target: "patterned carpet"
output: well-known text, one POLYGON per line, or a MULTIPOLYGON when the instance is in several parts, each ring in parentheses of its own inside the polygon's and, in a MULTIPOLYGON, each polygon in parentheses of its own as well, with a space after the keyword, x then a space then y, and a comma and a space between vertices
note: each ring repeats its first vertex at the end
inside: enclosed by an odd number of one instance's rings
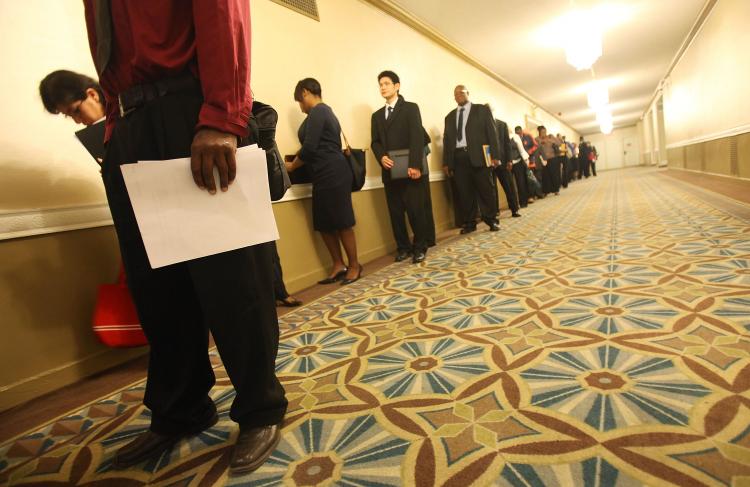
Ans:
POLYGON ((251 476, 233 477, 226 472, 228 456, 236 431, 227 414, 234 393, 215 355, 218 380, 213 396, 222 412, 221 423, 163 456, 129 471, 112 471, 110 465, 113 451, 148 426, 148 413, 141 407, 142 381, 16 438, 0 447, 0 483, 46 485, 315 485, 376 486, 396 485, 589 486, 750 486, 750 225, 650 170, 605 173, 528 207, 522 219, 504 220, 501 233, 478 232, 435 248, 422 265, 394 264, 281 319, 283 337, 277 367, 291 401, 281 443, 269 462, 251 476))

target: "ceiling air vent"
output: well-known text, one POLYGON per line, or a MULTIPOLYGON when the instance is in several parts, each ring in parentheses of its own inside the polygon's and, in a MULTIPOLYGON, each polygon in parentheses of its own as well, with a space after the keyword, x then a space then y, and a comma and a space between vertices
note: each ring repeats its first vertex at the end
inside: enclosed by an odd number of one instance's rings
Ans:
POLYGON ((317 5, 317 0, 272 0, 272 1, 313 19, 319 21, 319 15, 317 5))

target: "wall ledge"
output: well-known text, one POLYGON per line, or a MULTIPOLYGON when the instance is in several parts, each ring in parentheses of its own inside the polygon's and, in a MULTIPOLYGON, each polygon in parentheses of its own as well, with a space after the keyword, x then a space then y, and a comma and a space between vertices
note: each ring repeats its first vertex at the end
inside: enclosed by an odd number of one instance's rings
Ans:
MULTIPOLYGON (((107 226, 113 224, 107 203, 69 206, 50 208, 0 211, 0 241, 5 240, 107 226)), ((302 199, 312 198, 312 184, 304 184, 292 186, 281 200, 273 203, 277 204, 302 199)), ((362 191, 376 190, 383 188, 383 184, 379 176, 366 178, 362 191)), ((442 171, 430 172, 430 182, 442 181, 446 179, 442 171)))
POLYGON ((666 148, 671 149, 683 147, 691 145, 739 135, 750 132, 750 124, 746 124, 740 126, 706 135, 680 141, 667 145, 666 148))

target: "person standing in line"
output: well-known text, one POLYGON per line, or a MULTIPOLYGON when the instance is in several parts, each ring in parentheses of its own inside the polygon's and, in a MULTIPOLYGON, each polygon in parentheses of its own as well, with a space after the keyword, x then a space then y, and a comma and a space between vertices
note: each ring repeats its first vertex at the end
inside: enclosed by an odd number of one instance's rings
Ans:
POLYGON ((494 167, 499 163, 500 151, 497 135, 492 114, 486 106, 479 104, 472 104, 469 100, 469 92, 464 85, 457 85, 454 90, 454 98, 458 106, 446 116, 443 140, 444 156, 444 171, 446 175, 455 177, 461 211, 462 228, 460 233, 464 234, 476 231, 476 222, 472 209, 474 201, 478 196, 481 218, 488 226, 490 231, 499 231, 498 220, 498 202, 493 186, 491 169, 486 162, 484 145, 489 149, 490 165, 494 167))
POLYGON ((418 105, 412 102, 407 102, 400 93, 400 78, 395 72, 387 70, 377 75, 381 95, 385 100, 385 105, 373 113, 371 119, 371 147, 376 159, 382 167, 382 177, 393 234, 397 244, 396 263, 412 257, 412 263, 419 263, 425 260, 429 237, 429 224, 426 212, 426 197, 424 183, 423 162, 426 158, 425 149, 425 134, 418 105), (394 162, 389 151, 408 150, 407 178, 393 179, 391 172, 394 162), (414 235, 413 242, 410 242, 404 215, 406 213, 414 235))
POLYGON ((274 373, 279 334, 273 291, 272 246, 269 242, 155 269, 151 268, 119 166, 145 160, 159 160, 190 157, 193 182, 211 195, 230 190, 238 169, 234 158, 239 139, 246 137, 252 101, 250 87, 250 3, 238 0, 195 1, 190 9, 178 0, 151 3, 126 0, 84 0, 85 17, 91 51, 106 101, 105 155, 102 166, 102 176, 130 288, 151 351, 144 403, 150 410, 150 427, 114 453, 113 468, 125 468, 161 455, 182 439, 199 433, 218 422, 216 406, 208 393, 216 380, 208 353, 210 331, 236 392, 229 415, 241 429, 228 464, 235 474, 256 470, 270 455, 280 439, 280 428, 287 406, 283 388, 274 373), (218 188, 213 174, 218 169, 218 188))
POLYGON ((590 144, 586 141, 582 135, 579 140, 579 169, 578 178, 579 180, 584 177, 588 178, 590 175, 590 168, 592 153, 590 144))
POLYGON ((577 148, 575 143, 566 140, 565 136, 562 137, 563 142, 567 145, 568 149, 568 155, 569 159, 568 166, 568 178, 569 182, 575 181, 578 166, 577 155, 577 148))
POLYGON ((558 154, 561 141, 555 137, 547 134, 546 128, 542 125, 537 128, 539 136, 536 140, 540 148, 541 156, 546 162, 544 166, 545 182, 545 193, 552 193, 559 195, 561 179, 561 167, 559 154, 558 154))
POLYGON ((558 149, 559 159, 561 167, 561 184, 563 188, 567 188, 568 184, 568 171, 569 169, 568 165, 569 159, 568 147, 564 140, 564 136, 558 133, 556 137, 560 142, 558 149))
MULTIPOLYGON (((504 121, 498 119, 494 119, 500 150, 500 164, 493 168, 494 173, 501 185, 505 194, 507 202, 512 213, 513 218, 521 217, 519 210, 519 201, 516 189, 513 183, 511 145, 508 126, 504 121)), ((492 111, 490 106, 487 107, 492 111)))
POLYGON ((591 153, 594 157, 590 157, 591 164, 590 162, 591 172, 594 177, 598 176, 597 175, 596 170, 596 163, 598 159, 598 154, 597 150, 595 146, 591 146, 591 153))
POLYGON ((515 179, 520 204, 521 208, 526 208, 530 193, 527 175, 529 156, 524 147, 522 139, 515 133, 510 134, 510 155, 512 163, 512 173, 515 179))
POLYGON ((521 140, 525 150, 529 156, 528 161, 527 183, 529 190, 529 203, 533 203, 535 198, 545 198, 541 188, 542 177, 541 168, 541 163, 539 155, 538 144, 531 134, 523 130, 519 125, 514 128, 515 133, 521 140))
POLYGON ((82 124, 88 126, 92 125, 105 117, 104 94, 98 82, 92 78, 85 75, 66 70, 58 70, 49 74, 40 82, 39 89, 41 99, 46 110, 52 114, 62 114, 66 117, 70 118, 77 124, 82 124))
POLYGON ((316 231, 320 232, 332 260, 332 268, 328 277, 320 281, 319 284, 329 284, 340 281, 342 285, 351 284, 360 278, 363 270, 358 260, 355 234, 353 229, 355 221, 351 196, 352 180, 353 176, 342 151, 340 124, 331 108, 322 101, 322 90, 318 81, 312 78, 305 78, 297 83, 293 97, 307 117, 298 129, 298 137, 302 147, 293 161, 287 163, 287 169, 290 173, 304 165, 311 176, 313 189, 312 199, 313 213, 313 226, 316 231), (342 245, 347 256, 348 266, 344 264, 341 249, 342 245))

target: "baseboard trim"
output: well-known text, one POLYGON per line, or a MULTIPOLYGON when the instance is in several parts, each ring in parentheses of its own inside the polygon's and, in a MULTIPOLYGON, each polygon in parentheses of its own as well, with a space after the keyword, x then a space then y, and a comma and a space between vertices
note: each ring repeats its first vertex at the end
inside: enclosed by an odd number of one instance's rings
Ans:
POLYGON ((78 360, 70 362, 31 377, 25 378, 11 384, 0 387, 0 411, 4 411, 53 391, 74 383, 92 375, 121 364, 148 353, 148 347, 141 347, 133 349, 105 349, 78 360))
POLYGON ((725 178, 733 180, 738 180, 743 181, 750 182, 750 178, 746 178, 742 177, 704 171, 697 170, 678 167, 668 166, 664 169, 683 171, 698 174, 707 175, 725 178))

